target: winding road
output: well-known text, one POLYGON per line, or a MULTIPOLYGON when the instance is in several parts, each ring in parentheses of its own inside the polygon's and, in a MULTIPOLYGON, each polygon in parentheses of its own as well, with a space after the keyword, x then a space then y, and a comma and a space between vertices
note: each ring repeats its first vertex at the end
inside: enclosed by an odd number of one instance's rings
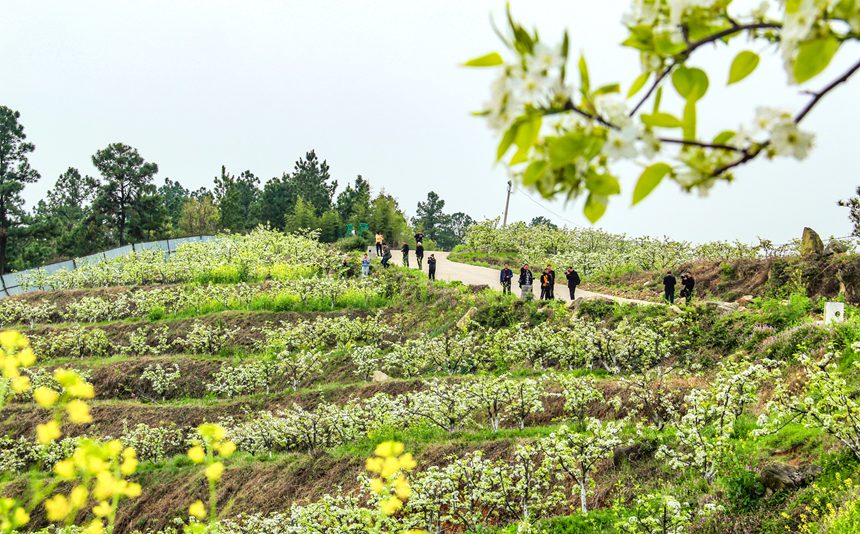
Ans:
MULTIPOLYGON (((494 289, 501 290, 501 285, 499 281, 499 270, 451 261, 448 258, 448 252, 440 251, 425 251, 424 263, 422 267, 423 272, 427 272, 426 261, 430 254, 434 254, 437 260, 436 278, 440 280, 459 281, 468 285, 486 285, 494 289)), ((652 305, 656 303, 643 300, 625 298, 616 296, 577 289, 575 298, 592 299, 609 299, 617 302, 644 305, 652 305)), ((567 285, 555 284, 555 298, 567 302, 571 301, 567 285)), ((519 266, 511 266, 514 273, 514 279, 511 291, 519 297, 520 292, 517 286, 517 279, 519 272, 519 266)), ((398 250, 392 250, 392 264, 402 265, 402 253, 398 250)), ((409 263, 411 268, 418 268, 413 249, 409 252, 409 263)), ((533 289, 535 298, 539 298, 540 292, 539 283, 536 277, 533 289)), ((557 269, 557 277, 563 276, 563 272, 557 269)))

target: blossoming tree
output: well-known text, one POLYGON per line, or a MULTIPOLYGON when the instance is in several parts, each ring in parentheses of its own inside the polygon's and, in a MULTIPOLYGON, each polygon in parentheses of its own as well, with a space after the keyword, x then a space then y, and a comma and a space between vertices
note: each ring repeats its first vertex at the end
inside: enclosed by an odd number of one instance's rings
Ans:
MULTIPOLYGON (((729 0, 632 0, 622 22, 630 32, 623 45, 639 52, 643 70, 623 93, 620 83, 593 86, 584 55, 578 61, 579 81, 571 85, 568 67, 570 41, 566 32, 559 46, 550 45, 515 21, 508 11, 508 33, 501 38, 513 57, 507 61, 496 51, 467 62, 466 66, 495 68, 499 73, 492 85, 491 100, 480 113, 500 136, 496 159, 506 161, 526 187, 534 188, 546 197, 585 195, 584 215, 594 223, 605 213, 610 198, 622 191, 613 167, 620 160, 635 161, 644 167, 632 194, 633 205, 645 198, 667 177, 686 190, 706 191, 718 180, 731 181, 733 170, 761 156, 807 158, 815 136, 799 126, 821 99, 860 70, 860 60, 840 74, 812 89, 804 89, 809 101, 796 111, 759 107, 751 123, 734 129, 732 124, 709 140, 697 129, 697 110, 711 83, 706 71, 690 63, 702 48, 746 37, 750 44, 774 45, 780 50, 789 85, 803 85, 819 76, 846 42, 860 39, 860 0, 782 0, 772 9, 766 1, 757 8, 744 10, 729 0), (671 87, 684 103, 678 111, 663 106, 663 92, 671 87)), ((757 53, 747 48, 735 56, 725 83, 732 85, 751 75, 761 61, 757 53)))

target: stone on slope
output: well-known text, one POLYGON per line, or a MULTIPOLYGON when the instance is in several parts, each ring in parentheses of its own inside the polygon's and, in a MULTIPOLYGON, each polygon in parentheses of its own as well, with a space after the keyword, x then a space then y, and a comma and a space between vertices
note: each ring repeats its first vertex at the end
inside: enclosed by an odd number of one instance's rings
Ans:
POLYGON ((806 226, 803 231, 801 243, 801 256, 805 257, 816 256, 821 256, 824 251, 824 245, 818 233, 806 226))

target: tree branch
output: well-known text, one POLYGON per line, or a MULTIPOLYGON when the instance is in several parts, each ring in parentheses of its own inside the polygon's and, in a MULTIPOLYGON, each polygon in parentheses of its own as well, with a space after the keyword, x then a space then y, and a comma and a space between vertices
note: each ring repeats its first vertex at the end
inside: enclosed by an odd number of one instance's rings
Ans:
POLYGON ((647 101, 656 89, 671 72, 676 67, 686 61, 693 52, 702 46, 722 39, 740 32, 762 29, 777 29, 783 26, 778 23, 756 23, 739 25, 730 20, 732 24, 731 27, 694 42, 688 44, 687 49, 681 52, 661 73, 655 80, 641 99, 632 109, 629 115, 632 117, 647 101))
POLYGON ((746 150, 734 146, 717 143, 711 143, 673 138, 661 137, 657 139, 661 142, 672 144, 678 144, 686 146, 693 146, 710 149, 720 149, 745 154, 746 150))

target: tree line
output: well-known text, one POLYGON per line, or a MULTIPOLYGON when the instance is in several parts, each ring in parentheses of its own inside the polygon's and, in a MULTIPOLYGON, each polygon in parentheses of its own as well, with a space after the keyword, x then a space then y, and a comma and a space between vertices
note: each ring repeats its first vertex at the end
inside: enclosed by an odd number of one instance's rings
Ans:
POLYGON ((379 230, 392 243, 409 240, 414 231, 421 230, 438 248, 450 248, 461 242, 473 218, 461 212, 446 214, 444 201, 432 190, 417 206, 415 216, 410 221, 394 197, 383 190, 373 195, 369 181, 359 175, 338 192, 338 181, 332 178, 328 163, 311 150, 296 162, 292 170, 263 182, 249 170, 234 175, 223 165, 211 188, 189 189, 168 176, 157 186, 158 164, 145 160, 134 147, 114 142, 91 156, 99 176, 91 177, 70 166, 41 200, 28 211, 21 195, 26 185, 38 182, 42 176, 28 163, 35 146, 27 141, 19 113, 0 105, 0 273, 82 256, 129 243, 222 232, 246 232, 261 224, 289 232, 317 230, 323 242, 336 242, 344 248, 364 248, 379 230), (357 235, 362 223, 369 225, 365 235, 357 235), (347 225, 352 225, 355 234, 347 235, 347 225))

